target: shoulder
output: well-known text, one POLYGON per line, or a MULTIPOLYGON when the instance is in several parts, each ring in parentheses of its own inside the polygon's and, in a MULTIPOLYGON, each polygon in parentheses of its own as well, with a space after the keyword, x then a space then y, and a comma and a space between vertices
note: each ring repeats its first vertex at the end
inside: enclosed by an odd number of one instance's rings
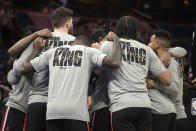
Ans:
POLYGON ((153 55, 156 53, 148 46, 138 41, 133 40, 135 41, 134 42, 135 46, 141 48, 139 49, 144 49, 146 52, 146 54, 153 55))
POLYGON ((172 57, 170 63, 169 67, 167 68, 171 71, 180 69, 179 68, 179 66, 178 62, 175 57, 172 57))
POLYGON ((138 41, 134 40, 135 44, 136 44, 141 48, 147 49, 148 50, 152 50, 149 46, 145 45, 145 44, 138 41))
POLYGON ((120 42, 123 43, 130 43, 130 47, 131 46, 147 49, 145 48, 148 48, 148 46, 136 40, 130 39, 128 39, 120 38, 120 42))
POLYGON ((113 46, 113 42, 111 41, 106 41, 103 43, 102 44, 99 49, 101 51, 107 50, 111 50, 113 46))
POLYGON ((174 57, 172 57, 171 60, 170 65, 178 65, 178 62, 176 58, 174 57))
POLYGON ((45 54, 51 54, 57 50, 58 48, 62 48, 60 47, 54 47, 56 48, 51 48, 44 52, 42 53, 45 54))
POLYGON ((61 35, 62 38, 66 40, 67 38, 68 41, 72 41, 75 40, 76 37, 72 35, 68 34, 63 34, 65 35, 61 35))
POLYGON ((95 52, 100 51, 98 49, 90 47, 85 48, 87 49, 87 51, 91 52, 95 52))
POLYGON ((101 47, 104 46, 113 46, 113 42, 111 41, 106 41, 102 43, 101 47))
POLYGON ((68 34, 68 37, 71 37, 69 38, 75 40, 76 37, 72 35, 68 34))
POLYGON ((75 37, 73 35, 62 33, 58 33, 52 32, 52 37, 58 37, 65 38, 71 40, 75 40, 75 37))

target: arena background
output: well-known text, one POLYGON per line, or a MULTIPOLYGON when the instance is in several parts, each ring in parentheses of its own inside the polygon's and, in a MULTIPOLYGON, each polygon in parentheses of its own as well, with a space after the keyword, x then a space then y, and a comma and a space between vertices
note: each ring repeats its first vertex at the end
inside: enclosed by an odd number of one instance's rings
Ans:
MULTIPOLYGON (((190 114, 191 109, 190 102, 191 98, 196 96, 196 91, 192 87, 189 81, 191 80, 189 77, 189 68, 191 65, 191 56, 190 51, 194 52, 192 45, 194 44, 193 37, 193 32, 195 28, 196 18, 196 0, 0 0, 0 84, 10 87, 6 79, 7 73, 10 68, 8 65, 9 61, 8 60, 7 49, 13 45, 17 41, 23 37, 25 33, 27 33, 29 29, 36 29, 47 28, 51 29, 50 19, 52 11, 58 7, 63 6, 70 8, 74 10, 74 35, 83 34, 89 35, 94 29, 102 28, 105 22, 111 22, 114 30, 115 30, 115 25, 118 19, 119 18, 124 15, 128 15, 135 16, 140 22, 140 37, 144 40, 144 44, 148 44, 151 35, 153 31, 160 28, 167 30, 172 33, 173 37, 173 46, 179 46, 183 47, 187 50, 188 54, 184 60, 185 68, 185 74, 187 78, 185 82, 186 83, 185 87, 187 87, 185 91, 185 103, 187 107, 186 109, 191 122, 196 122, 195 117, 190 114), (188 94, 186 98, 186 93, 188 94)), ((192 61, 194 57, 195 58, 192 52, 192 61)), ((196 127, 192 130, 196 131, 196 127)), ((193 65, 192 68, 196 68, 193 65)))

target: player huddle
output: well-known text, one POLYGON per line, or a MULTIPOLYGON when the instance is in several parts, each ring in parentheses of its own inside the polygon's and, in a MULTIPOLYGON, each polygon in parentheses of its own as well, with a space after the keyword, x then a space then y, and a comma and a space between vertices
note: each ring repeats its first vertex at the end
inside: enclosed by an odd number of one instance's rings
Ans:
POLYGON ((138 41, 138 21, 134 17, 128 16, 124 16, 120 18, 117 24, 115 33, 110 32, 106 34, 103 30, 97 30, 91 34, 91 38, 81 35, 74 37, 72 20, 73 14, 72 10, 66 8, 60 7, 53 12, 51 20, 53 27, 53 33, 46 29, 38 31, 20 40, 8 50, 8 54, 15 59, 12 70, 8 74, 8 82, 12 85, 13 91, 6 104, 4 116, 1 126, 1 131, 91 131, 173 131, 186 131, 186 116, 182 100, 182 91, 183 87, 182 72, 182 64, 180 60, 186 53, 185 49, 178 47, 170 49, 171 37, 170 33, 163 30, 159 30, 154 33, 148 46, 138 41), (92 125, 89 126, 90 120, 92 125))

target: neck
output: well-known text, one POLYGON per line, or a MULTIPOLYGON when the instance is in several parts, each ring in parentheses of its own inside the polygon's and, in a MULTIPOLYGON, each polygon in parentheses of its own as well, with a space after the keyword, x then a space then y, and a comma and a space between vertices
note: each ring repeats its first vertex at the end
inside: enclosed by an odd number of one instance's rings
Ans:
POLYGON ((102 45, 106 40, 107 42, 107 39, 103 39, 100 43, 102 45))
POLYGON ((168 51, 162 48, 159 48, 155 51, 157 51, 159 57, 163 56, 164 53, 168 51))
POLYGON ((68 34, 68 29, 66 28, 60 27, 62 28, 54 28, 54 32, 57 33, 61 33, 68 34))
POLYGON ((72 45, 70 46, 79 45, 88 46, 86 45, 81 42, 75 42, 71 44, 72 45))

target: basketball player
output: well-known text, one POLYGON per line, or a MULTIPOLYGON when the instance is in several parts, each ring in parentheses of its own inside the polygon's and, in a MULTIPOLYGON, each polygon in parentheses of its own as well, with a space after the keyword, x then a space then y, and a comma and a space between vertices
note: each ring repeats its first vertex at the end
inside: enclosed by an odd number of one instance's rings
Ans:
MULTIPOLYGON (((150 88, 148 91, 149 95, 152 105, 152 131, 158 131, 156 130, 163 131, 175 131, 176 129, 176 109, 174 104, 171 99, 170 99, 166 93, 167 91, 174 96, 176 96, 178 92, 178 88, 176 85, 180 84, 179 83, 178 75, 176 73, 176 63, 173 57, 172 59, 168 50, 170 46, 172 37, 170 33, 164 30, 158 30, 152 35, 151 40, 149 44, 150 47, 157 52, 158 57, 162 60, 163 64, 168 68, 171 73, 172 84, 169 86, 164 85, 157 80, 156 81, 155 79, 155 84, 154 88, 150 88), (166 89, 167 86, 169 90, 169 91, 164 89, 166 89)), ((155 78, 157 77, 153 77, 153 78, 157 79, 155 78)))
MULTIPOLYGON (((138 22, 135 17, 128 16, 124 16, 120 18, 117 24, 116 31, 117 36, 120 38, 121 52, 121 59, 122 59, 120 68, 116 70, 108 70, 108 79, 109 77, 108 91, 110 102, 110 110, 112 114, 111 116, 112 128, 113 131, 151 131, 151 104, 148 95, 146 87, 145 79, 148 73, 148 71, 152 71, 154 75, 156 75, 160 81, 164 84, 169 85, 171 84, 171 79, 169 71, 165 68, 161 62, 151 48, 137 41, 138 39, 138 22)), ((113 43, 111 42, 106 42, 101 45, 100 50, 109 55, 110 55, 112 51, 113 43)))
MULTIPOLYGON (((33 76, 31 80, 32 84, 32 86, 29 93, 28 102, 28 110, 26 118, 26 121, 24 125, 24 130, 29 131, 42 131, 46 130, 46 108, 48 93, 49 73, 49 69, 47 69, 37 73, 38 72, 33 73, 33 76)), ((42 52, 43 52, 51 48, 53 48, 64 45, 71 45, 71 44, 75 38, 74 36, 67 34, 69 33, 73 34, 73 26, 72 21, 73 11, 69 9, 61 7, 55 10, 52 15, 51 21, 54 29, 54 32, 52 32, 52 37, 48 39, 46 39, 46 45, 42 52)), ((32 52, 33 43, 31 43, 29 48, 32 52)), ((22 63, 27 60, 25 59, 24 58, 22 63)))
MULTIPOLYGON (((95 89, 94 93, 92 95, 92 104, 93 102, 92 108, 93 112, 92 127, 92 131, 111 131, 111 124, 109 106, 109 101, 107 85, 108 87, 107 73, 103 70, 101 74, 99 70, 95 69, 95 72, 100 75, 94 84, 95 85, 95 89)), ((104 42, 108 41, 107 38, 108 36, 109 38, 110 32, 106 37, 106 34, 104 30, 95 30, 91 35, 91 36, 93 40, 94 44, 92 44, 92 47, 95 48, 99 49, 104 42)))
POLYGON ((27 107, 28 95, 31 84, 31 82, 25 77, 20 73, 20 71, 22 64, 20 64, 22 59, 24 59, 30 54, 29 49, 25 48, 37 37, 44 37, 46 38, 51 36, 51 32, 49 30, 45 29, 36 32, 24 38, 19 41, 8 50, 8 54, 13 58, 19 58, 17 59, 16 59, 13 65, 13 69, 9 72, 7 77, 9 84, 11 84, 12 85, 13 93, 10 95, 6 104, 6 110, 5 108, 4 118, 2 122, 1 131, 5 131, 7 130, 12 131, 16 131, 16 130, 20 131, 21 130, 22 131, 24 123, 25 117, 27 111, 27 107))
MULTIPOLYGON (((35 70, 38 72, 45 68, 49 68, 50 72, 49 92, 48 96, 47 113, 48 127, 48 131, 60 131, 64 130, 75 131, 85 131, 89 130, 87 126, 87 121, 89 121, 89 116, 88 111, 87 100, 88 84, 89 80, 93 67, 98 66, 98 67, 102 66, 106 67, 117 68, 120 66, 121 57, 120 56, 120 47, 118 37, 114 35, 113 39, 114 41, 113 53, 112 53, 111 57, 107 56, 96 49, 88 47, 91 43, 87 37, 83 36, 78 36, 74 42, 70 47, 64 46, 54 49, 49 50, 38 57, 36 57, 39 53, 40 49, 36 49, 38 44, 35 43, 34 50, 28 58, 21 71, 24 73, 35 70)), ((43 46, 43 43, 40 44, 43 46)))

